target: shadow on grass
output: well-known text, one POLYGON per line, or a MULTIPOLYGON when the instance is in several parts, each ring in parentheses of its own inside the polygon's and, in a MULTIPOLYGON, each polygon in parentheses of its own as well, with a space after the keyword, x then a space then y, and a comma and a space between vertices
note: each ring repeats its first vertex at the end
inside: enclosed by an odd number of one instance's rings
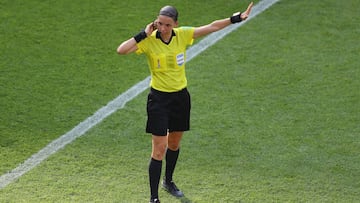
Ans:
POLYGON ((182 203, 192 203, 192 201, 186 197, 185 196, 181 198, 179 198, 181 202, 182 203))

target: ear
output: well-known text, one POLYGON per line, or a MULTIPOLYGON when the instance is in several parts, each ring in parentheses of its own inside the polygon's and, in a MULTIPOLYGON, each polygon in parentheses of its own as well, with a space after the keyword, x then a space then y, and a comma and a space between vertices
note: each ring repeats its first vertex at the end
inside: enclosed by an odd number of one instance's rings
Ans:
POLYGON ((174 27, 177 27, 178 25, 178 21, 176 21, 174 25, 174 27))

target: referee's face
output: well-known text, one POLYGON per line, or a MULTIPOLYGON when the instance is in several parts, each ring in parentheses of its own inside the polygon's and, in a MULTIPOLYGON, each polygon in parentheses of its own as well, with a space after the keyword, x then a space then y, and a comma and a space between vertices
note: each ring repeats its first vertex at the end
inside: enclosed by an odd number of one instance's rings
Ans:
POLYGON ((177 26, 178 23, 176 22, 170 17, 162 15, 159 15, 157 21, 157 28, 159 32, 163 35, 167 36, 172 34, 172 29, 177 26))

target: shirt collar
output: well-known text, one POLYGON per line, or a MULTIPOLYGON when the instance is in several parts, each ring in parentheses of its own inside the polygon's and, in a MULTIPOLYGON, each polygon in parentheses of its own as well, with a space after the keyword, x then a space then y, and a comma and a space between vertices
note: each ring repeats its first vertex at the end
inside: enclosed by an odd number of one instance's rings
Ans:
MULTIPOLYGON (((157 39, 161 39, 160 33, 161 34, 158 30, 156 33, 156 37, 157 39)), ((174 31, 174 30, 172 30, 172 37, 177 35, 176 34, 174 31)))
POLYGON ((176 32, 175 34, 174 30, 172 30, 172 34, 170 39, 168 43, 164 42, 161 37, 161 34, 158 30, 156 33, 156 38, 159 39, 164 43, 168 45, 171 41, 173 36, 176 36, 176 32))

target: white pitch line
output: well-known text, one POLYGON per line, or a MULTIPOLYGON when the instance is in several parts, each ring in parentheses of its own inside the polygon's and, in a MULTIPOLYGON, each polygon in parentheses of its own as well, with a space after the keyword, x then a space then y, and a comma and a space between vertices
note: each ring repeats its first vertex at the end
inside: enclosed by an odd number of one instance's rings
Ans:
MULTIPOLYGON (((149 87, 150 75, 142 81, 138 83, 100 109, 92 115, 68 132, 52 142, 35 154, 19 165, 14 169, 0 177, 0 189, 4 188, 9 184, 13 182, 48 158, 50 156, 84 134, 90 129, 99 123, 107 117, 118 110, 123 108, 128 101, 130 101, 149 87)), ((189 61, 224 37, 228 34, 244 24, 280 0, 263 0, 254 6, 252 12, 249 17, 249 19, 241 23, 231 25, 220 31, 210 34, 198 43, 191 47, 187 51, 187 63, 189 61)))

